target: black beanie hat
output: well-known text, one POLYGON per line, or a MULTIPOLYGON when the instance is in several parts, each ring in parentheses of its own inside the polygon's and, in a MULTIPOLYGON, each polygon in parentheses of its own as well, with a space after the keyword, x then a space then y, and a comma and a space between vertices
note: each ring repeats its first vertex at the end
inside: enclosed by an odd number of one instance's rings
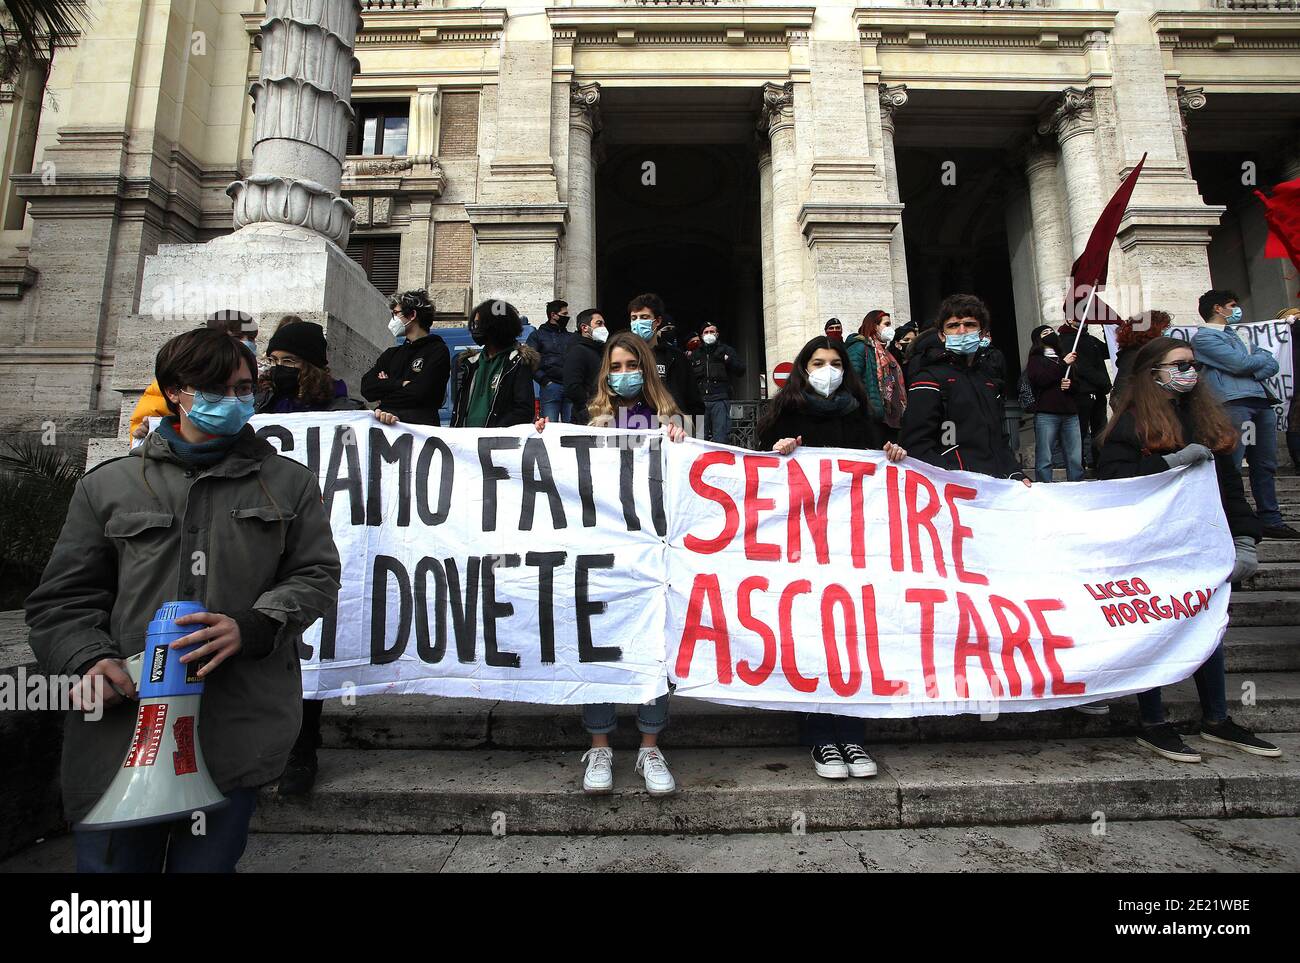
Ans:
POLYGON ((843 327, 842 322, 837 318, 833 317, 826 321, 824 327, 824 331, 828 331, 833 326, 843 327))
POLYGON ((321 369, 328 368, 327 353, 327 343, 321 326, 317 323, 304 321, 287 323, 273 334, 267 348, 267 352, 280 351, 288 352, 321 369))

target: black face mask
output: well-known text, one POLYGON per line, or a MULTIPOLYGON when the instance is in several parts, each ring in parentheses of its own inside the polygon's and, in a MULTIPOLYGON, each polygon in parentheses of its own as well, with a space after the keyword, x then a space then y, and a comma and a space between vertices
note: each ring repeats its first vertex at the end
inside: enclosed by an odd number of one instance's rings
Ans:
POLYGON ((296 397, 298 390, 300 371, 296 368, 283 365, 276 365, 271 368, 271 376, 274 393, 278 396, 285 397, 296 397))
POLYGON ((470 335, 474 343, 480 347, 484 345, 485 341, 480 329, 480 323, 476 320, 470 323, 469 330, 470 335))

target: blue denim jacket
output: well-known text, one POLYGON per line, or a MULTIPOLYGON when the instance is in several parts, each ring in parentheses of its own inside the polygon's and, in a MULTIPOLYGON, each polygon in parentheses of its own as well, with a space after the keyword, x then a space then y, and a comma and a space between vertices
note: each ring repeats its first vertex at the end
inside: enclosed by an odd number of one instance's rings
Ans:
POLYGON ((1191 342, 1195 358, 1206 366, 1201 376, 1223 402, 1249 398, 1268 398, 1267 392, 1262 382, 1276 374, 1279 369, 1276 359, 1268 350, 1261 348, 1250 349, 1230 327, 1222 330, 1208 325, 1197 332, 1191 342))

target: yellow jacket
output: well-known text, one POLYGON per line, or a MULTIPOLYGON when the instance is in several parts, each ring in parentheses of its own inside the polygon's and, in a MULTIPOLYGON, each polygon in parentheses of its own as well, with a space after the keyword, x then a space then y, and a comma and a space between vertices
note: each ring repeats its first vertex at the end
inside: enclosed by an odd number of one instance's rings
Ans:
POLYGON ((153 381, 140 399, 131 415, 129 431, 133 435, 137 427, 148 418, 157 416, 161 417, 169 415, 166 401, 156 381, 153 381))

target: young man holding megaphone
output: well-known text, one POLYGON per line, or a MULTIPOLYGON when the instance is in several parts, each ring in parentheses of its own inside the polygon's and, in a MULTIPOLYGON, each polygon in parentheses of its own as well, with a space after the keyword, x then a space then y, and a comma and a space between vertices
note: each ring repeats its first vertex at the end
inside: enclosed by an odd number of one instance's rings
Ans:
POLYGON ((79 482, 42 582, 25 603, 31 645, 46 673, 81 676, 65 725, 61 778, 66 815, 74 824, 79 872, 233 871, 244 849, 258 787, 279 777, 300 728, 302 693, 297 648, 302 632, 335 603, 340 583, 340 563, 316 479, 308 469, 279 455, 249 427, 256 375, 251 354, 236 341, 218 332, 198 329, 168 340, 158 355, 154 371, 171 413, 130 455, 100 464, 79 482), (149 641, 148 658, 137 674, 127 664, 149 641))

